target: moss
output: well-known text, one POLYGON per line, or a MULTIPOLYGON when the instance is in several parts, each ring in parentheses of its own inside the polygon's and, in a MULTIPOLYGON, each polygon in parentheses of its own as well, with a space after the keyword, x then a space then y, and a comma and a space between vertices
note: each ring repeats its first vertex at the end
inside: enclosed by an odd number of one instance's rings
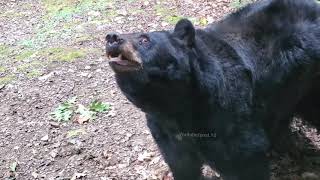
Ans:
POLYGON ((15 79, 15 76, 13 75, 6 75, 8 76, 0 77, 0 84, 7 84, 11 82, 15 79))
POLYGON ((156 14, 163 17, 166 22, 172 25, 176 24, 180 19, 185 18, 182 16, 178 15, 178 11, 175 9, 171 9, 168 7, 166 7, 162 5, 157 5, 155 6, 156 14))
POLYGON ((118 16, 117 12, 115 10, 111 9, 110 10, 109 9, 105 15, 107 18, 112 18, 118 16))
POLYGON ((82 49, 64 48, 58 47, 56 48, 52 48, 46 49, 42 51, 41 55, 48 58, 48 60, 53 61, 69 61, 67 62, 73 61, 80 58, 84 57, 86 55, 86 51, 82 49))
POLYGON ((68 52, 62 56, 60 56, 60 60, 65 61, 72 61, 76 59, 81 58, 85 56, 85 53, 81 51, 71 51, 73 52, 68 52))
POLYGON ((77 43, 89 41, 91 41, 95 39, 95 37, 90 35, 83 35, 78 37, 77 36, 76 41, 77 43))
POLYGON ((145 15, 147 12, 141 9, 132 9, 132 11, 131 9, 129 13, 131 13, 133 15, 140 14, 141 15, 145 15))
POLYGON ((39 61, 32 61, 34 62, 26 63, 22 64, 18 66, 17 67, 18 72, 23 73, 27 73, 32 71, 36 69, 38 69, 42 66, 43 66, 44 63, 39 61))
POLYGON ((155 6, 156 14, 161 16, 170 15, 171 13, 171 11, 167 8, 161 5, 157 5, 155 6))
POLYGON ((173 25, 175 25, 179 20, 183 18, 184 17, 174 15, 173 16, 169 16, 165 17, 165 21, 170 24, 173 25))
POLYGON ((246 5, 251 2, 254 2, 251 0, 232 0, 232 2, 230 4, 231 7, 237 9, 242 7, 246 5))
POLYGON ((44 5, 47 12, 47 17, 48 19, 53 18, 57 20, 62 20, 60 19, 66 20, 70 19, 73 15, 78 14, 83 14, 84 12, 96 10, 102 10, 105 8, 106 4, 111 2, 111 0, 81 0, 83 1, 75 0, 58 0, 54 1, 50 0, 43 0, 44 5))
POLYGON ((1 58, 9 56, 10 55, 12 51, 10 46, 4 45, 0 45, 0 57, 3 57, 1 58))
POLYGON ((200 18, 199 20, 199 24, 202 26, 206 26, 208 24, 208 20, 205 18, 200 18))
POLYGON ((40 70, 35 70, 37 69, 33 70, 29 72, 27 72, 27 77, 30 78, 34 78, 39 77, 43 74, 42 73, 40 70))
POLYGON ((9 10, 9 11, 4 12, 0 14, 0 17, 8 18, 12 19, 13 18, 19 18, 24 16, 23 12, 17 12, 13 10, 9 10))
POLYGON ((41 76, 42 74, 41 68, 45 65, 45 63, 40 61, 34 61, 29 63, 23 64, 17 67, 18 72, 21 73, 25 74, 28 78, 33 78, 41 76))
POLYGON ((0 66, 0 73, 2 73, 6 72, 6 68, 4 66, 0 66))
POLYGON ((28 50, 26 51, 25 51, 15 57, 17 61, 18 60, 19 61, 24 60, 29 58, 34 54, 36 53, 34 51, 30 51, 28 50))
POLYGON ((31 49, 36 47, 35 42, 35 40, 31 39, 25 39, 27 40, 23 40, 19 42, 19 45, 25 47, 26 48, 30 48, 31 49))

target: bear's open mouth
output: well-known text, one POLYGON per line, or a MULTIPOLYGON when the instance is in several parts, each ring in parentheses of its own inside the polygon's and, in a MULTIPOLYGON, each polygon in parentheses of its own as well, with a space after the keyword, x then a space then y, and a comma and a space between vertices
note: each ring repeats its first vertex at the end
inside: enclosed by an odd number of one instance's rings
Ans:
POLYGON ((135 60, 131 58, 130 57, 129 55, 125 55, 124 53, 117 54, 113 53, 108 53, 109 64, 111 65, 114 70, 118 72, 135 71, 140 69, 141 68, 141 64, 135 60))

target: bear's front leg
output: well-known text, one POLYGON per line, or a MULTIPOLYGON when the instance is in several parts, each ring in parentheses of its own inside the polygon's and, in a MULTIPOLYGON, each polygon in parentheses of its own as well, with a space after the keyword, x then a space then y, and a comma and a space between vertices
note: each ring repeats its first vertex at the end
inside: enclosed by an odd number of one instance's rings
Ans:
POLYGON ((235 159, 232 161, 238 161, 234 164, 231 164, 230 167, 225 169, 221 171, 221 174, 224 180, 268 180, 270 179, 269 160, 265 157, 257 155, 247 159, 238 160, 240 159, 235 159))
POLYGON ((174 133, 170 134, 168 129, 164 129, 164 127, 157 122, 150 119, 152 117, 148 117, 148 126, 150 129, 151 133, 161 152, 173 175, 175 180, 200 180, 202 176, 201 168, 203 163, 198 157, 198 151, 197 147, 187 142, 183 141, 179 135, 174 133))
POLYGON ((263 129, 258 127, 249 125, 244 128, 239 128, 231 137, 221 138, 219 143, 215 143, 215 149, 212 154, 211 162, 221 174, 224 180, 270 180, 270 173, 269 160, 266 154, 269 147, 269 141, 266 136, 263 129))

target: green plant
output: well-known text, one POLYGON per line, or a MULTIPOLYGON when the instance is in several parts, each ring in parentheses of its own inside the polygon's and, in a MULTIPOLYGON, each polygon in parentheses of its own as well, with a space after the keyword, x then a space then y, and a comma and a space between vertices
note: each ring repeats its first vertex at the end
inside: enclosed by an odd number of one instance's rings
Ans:
POLYGON ((52 118, 55 120, 60 122, 63 121, 65 122, 70 120, 73 114, 74 110, 74 105, 76 101, 76 97, 74 97, 68 100, 68 101, 63 103, 56 108, 51 114, 52 118))
POLYGON ((76 114, 78 115, 76 119, 76 121, 82 124, 89 121, 89 120, 93 120, 96 118, 96 114, 102 112, 106 112, 110 110, 111 106, 110 105, 96 100, 90 103, 89 107, 88 108, 81 104, 75 104, 76 102, 76 97, 74 97, 58 106, 51 114, 51 117, 55 120, 61 122, 65 122, 69 121, 72 117, 72 116, 76 114), (78 107, 76 110, 76 106, 78 107))
POLYGON ((104 103, 96 100, 92 102, 89 106, 90 111, 97 112, 105 112, 110 110, 111 108, 110 104, 104 103))
POLYGON ((85 122, 89 122, 87 121, 93 120, 96 118, 96 114, 100 112, 105 112, 110 110, 111 109, 110 105, 96 100, 92 102, 91 102, 88 108, 80 104, 79 103, 78 108, 76 111, 79 115, 77 119, 77 121, 81 124, 83 124, 85 122))
POLYGON ((233 0, 230 4, 230 5, 232 8, 236 8, 237 9, 242 7, 248 4, 249 3, 253 1, 251 0, 233 0))

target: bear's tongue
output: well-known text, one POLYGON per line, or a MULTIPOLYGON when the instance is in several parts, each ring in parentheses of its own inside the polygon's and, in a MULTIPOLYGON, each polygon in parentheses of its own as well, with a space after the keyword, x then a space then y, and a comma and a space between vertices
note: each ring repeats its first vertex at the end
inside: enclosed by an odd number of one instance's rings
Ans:
POLYGON ((127 59, 127 58, 122 55, 117 56, 119 57, 113 57, 110 59, 113 63, 114 62, 119 65, 124 66, 131 66, 136 65, 136 63, 132 61, 127 59))
POLYGON ((111 62, 112 61, 120 65, 126 66, 130 64, 129 63, 128 60, 121 59, 118 57, 116 58, 111 58, 111 62))

